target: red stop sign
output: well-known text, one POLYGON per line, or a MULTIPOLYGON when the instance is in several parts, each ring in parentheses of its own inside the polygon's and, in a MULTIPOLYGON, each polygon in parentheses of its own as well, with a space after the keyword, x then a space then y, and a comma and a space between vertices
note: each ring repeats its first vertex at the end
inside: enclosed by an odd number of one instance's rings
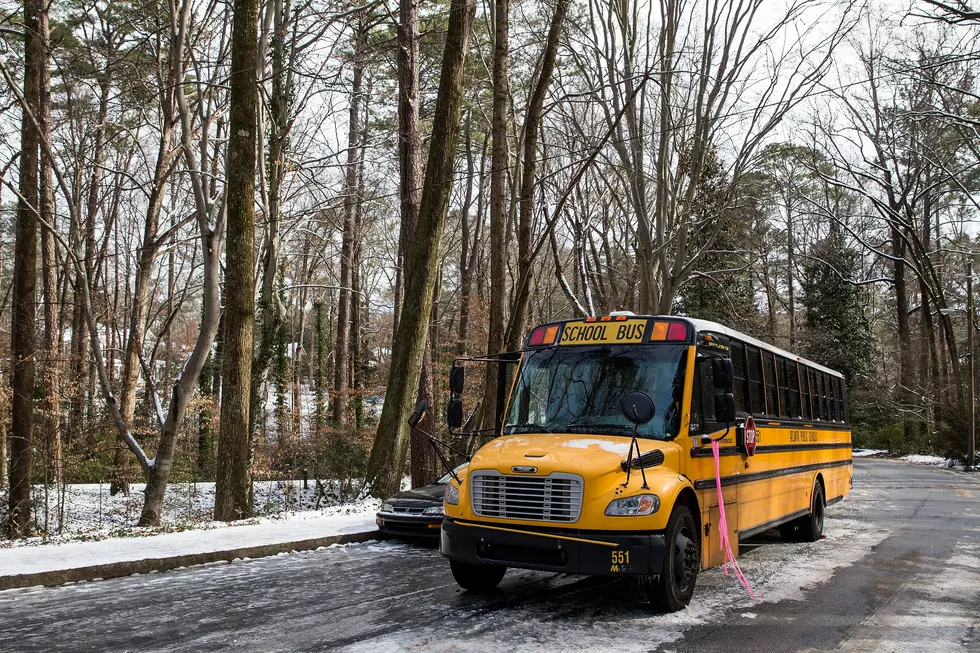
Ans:
POLYGON ((749 456, 754 455, 756 447, 758 434, 755 422, 752 416, 748 416, 744 426, 744 441, 746 453, 749 456))

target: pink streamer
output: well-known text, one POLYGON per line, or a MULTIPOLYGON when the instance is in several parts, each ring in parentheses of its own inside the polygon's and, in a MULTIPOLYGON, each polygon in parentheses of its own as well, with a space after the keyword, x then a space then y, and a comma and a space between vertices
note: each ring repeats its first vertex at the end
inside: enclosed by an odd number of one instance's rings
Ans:
POLYGON ((741 569, 736 560, 730 545, 721 481, 720 468, 719 441, 713 440, 711 444, 715 466, 715 476, 720 518, 719 529, 720 548, 724 551, 724 558, 723 566, 725 575, 728 576, 728 565, 731 564, 733 573, 736 578, 753 598, 763 598, 754 593, 747 578, 741 569))

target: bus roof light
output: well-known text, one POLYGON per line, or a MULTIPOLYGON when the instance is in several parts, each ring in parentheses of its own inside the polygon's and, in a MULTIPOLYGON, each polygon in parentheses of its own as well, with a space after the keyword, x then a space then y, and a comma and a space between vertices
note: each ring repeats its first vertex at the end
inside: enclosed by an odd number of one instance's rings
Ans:
POLYGON ((552 326, 547 326, 539 327, 532 332, 528 341, 528 346, 542 346, 554 344, 557 338, 559 327, 557 324, 552 326))
POLYGON ((653 331, 651 337, 651 341, 662 341, 666 339, 668 327, 668 323, 666 322, 659 321, 654 323, 653 331))
POLYGON ((666 340, 671 341, 679 341, 686 340, 688 336, 686 325, 680 322, 673 322, 669 324, 666 340))
POLYGON ((611 321, 612 319, 612 317, 607 315, 606 316, 602 316, 600 319, 600 321, 605 322, 611 321))

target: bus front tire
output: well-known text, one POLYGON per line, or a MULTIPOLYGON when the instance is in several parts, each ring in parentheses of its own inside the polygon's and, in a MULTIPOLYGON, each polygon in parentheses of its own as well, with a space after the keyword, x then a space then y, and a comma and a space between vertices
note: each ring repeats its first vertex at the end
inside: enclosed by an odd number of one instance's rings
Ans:
POLYGON ((666 545, 663 566, 660 574, 643 580, 644 588, 652 605, 658 610, 667 613, 679 611, 688 605, 693 595, 700 564, 698 533, 695 522, 688 508, 678 504, 670 515, 665 533, 666 545))
POLYGON ((810 514, 783 525, 779 528, 781 536, 787 541, 808 542, 815 542, 821 539, 823 533, 825 502, 823 488, 819 480, 815 480, 812 495, 810 514))
POLYGON ((451 559, 450 564, 452 574, 458 585, 471 592, 478 593, 488 593, 494 590, 501 581, 506 572, 507 568, 503 566, 471 564, 451 559))

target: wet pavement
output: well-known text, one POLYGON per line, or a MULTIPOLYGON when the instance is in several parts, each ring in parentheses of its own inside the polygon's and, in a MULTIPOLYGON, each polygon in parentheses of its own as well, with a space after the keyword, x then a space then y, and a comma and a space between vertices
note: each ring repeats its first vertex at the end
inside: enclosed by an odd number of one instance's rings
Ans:
POLYGON ((742 567, 762 599, 751 599, 732 577, 715 568, 701 574, 693 604, 673 616, 654 613, 630 581, 511 570, 493 596, 473 596, 458 589, 444 560, 433 548, 390 542, 344 546, 303 553, 59 587, 0 592, 0 651, 531 651, 980 651, 980 475, 879 460, 855 460, 855 489, 846 500, 828 509, 824 540, 811 544, 785 543, 771 532, 742 545, 742 567))

